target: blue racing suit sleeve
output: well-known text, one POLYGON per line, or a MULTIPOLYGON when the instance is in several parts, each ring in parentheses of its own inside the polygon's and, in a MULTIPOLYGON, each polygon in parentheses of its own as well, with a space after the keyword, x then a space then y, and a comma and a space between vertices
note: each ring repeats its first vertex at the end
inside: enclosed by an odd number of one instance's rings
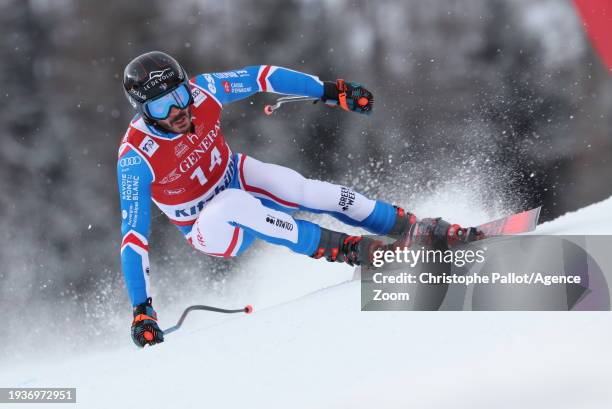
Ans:
POLYGON ((149 276, 148 240, 150 221, 151 195, 151 183, 153 179, 153 175, 145 159, 137 152, 131 148, 118 159, 117 170, 120 200, 122 224, 121 262, 128 293, 133 306, 143 303, 149 297, 149 276))
POLYGON ((259 92, 270 92, 282 94, 305 96, 319 98, 323 96, 323 84, 318 77, 281 67, 266 65, 247 66, 241 69, 223 72, 200 74, 194 78, 196 84, 209 92, 223 105, 241 100, 259 92))

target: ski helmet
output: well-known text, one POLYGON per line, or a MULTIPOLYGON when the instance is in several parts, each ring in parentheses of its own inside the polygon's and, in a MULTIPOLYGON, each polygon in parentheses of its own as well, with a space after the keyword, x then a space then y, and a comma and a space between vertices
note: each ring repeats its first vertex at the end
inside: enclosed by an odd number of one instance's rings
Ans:
MULTIPOLYGON (((152 51, 138 56, 128 63, 124 70, 123 85, 126 96, 131 104, 143 117, 148 123, 155 123, 156 118, 152 118, 146 107, 146 103, 171 92, 175 90, 183 84, 189 89, 187 73, 181 65, 173 58, 167 54, 159 51, 152 51)), ((189 91, 189 103, 191 103, 191 95, 189 91)))

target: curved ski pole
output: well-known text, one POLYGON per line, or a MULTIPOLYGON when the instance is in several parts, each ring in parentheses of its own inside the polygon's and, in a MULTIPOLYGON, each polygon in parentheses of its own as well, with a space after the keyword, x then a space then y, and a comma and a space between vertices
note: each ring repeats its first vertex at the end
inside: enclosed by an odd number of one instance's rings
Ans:
POLYGON ((319 100, 318 98, 315 98, 303 96, 286 96, 277 99, 276 103, 273 105, 265 105, 264 109, 264 113, 269 116, 270 115, 284 104, 290 102, 312 101, 315 102, 319 100))
POLYGON ((164 335, 171 333, 179 329, 189 313, 196 310, 202 310, 228 314, 235 313, 244 313, 249 314, 253 312, 253 307, 250 305, 245 306, 244 308, 238 309, 225 309, 203 305, 193 305, 186 308, 179 319, 176 325, 163 330, 164 335))

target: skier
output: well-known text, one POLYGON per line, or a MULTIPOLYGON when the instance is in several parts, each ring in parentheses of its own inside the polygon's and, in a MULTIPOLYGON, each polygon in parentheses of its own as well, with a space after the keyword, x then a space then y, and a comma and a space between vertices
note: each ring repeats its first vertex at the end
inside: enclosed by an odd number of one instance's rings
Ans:
POLYGON ((347 224, 360 227, 375 234, 399 238, 415 227, 429 242, 448 243, 466 230, 438 219, 424 219, 418 222, 415 215, 388 203, 368 198, 348 187, 306 178, 289 168, 262 162, 252 157, 231 151, 221 131, 220 117, 223 106, 261 92, 266 92, 313 97, 346 110, 363 114, 371 114, 374 101, 372 93, 360 85, 342 80, 323 82, 314 76, 271 65, 251 66, 236 70, 198 75, 191 79, 177 61, 165 53, 154 51, 137 56, 125 68, 123 82, 125 94, 137 112, 120 144, 117 167, 122 223, 121 261, 134 315, 131 330, 132 339, 140 347, 163 342, 163 333, 158 326, 149 291, 148 239, 151 201, 176 225, 195 249, 213 256, 232 257, 243 253, 256 238, 287 247, 297 253, 352 265, 368 263, 374 250, 382 246, 381 242, 362 236, 353 236, 329 230, 311 222, 292 218, 291 213, 297 209, 329 214, 347 224))

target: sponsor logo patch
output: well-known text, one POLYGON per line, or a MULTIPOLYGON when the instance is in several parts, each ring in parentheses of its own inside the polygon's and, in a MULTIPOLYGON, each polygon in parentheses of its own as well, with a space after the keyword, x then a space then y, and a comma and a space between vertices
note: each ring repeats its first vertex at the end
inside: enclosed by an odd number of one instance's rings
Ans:
POLYGON ((294 227, 292 223, 279 219, 273 216, 268 214, 266 217, 266 222, 275 226, 278 227, 291 231, 295 228, 294 227))
POLYGON ((231 89, 227 92, 238 93, 248 93, 252 92, 252 87, 250 86, 246 86, 241 82, 234 82, 236 83, 231 83, 231 89))
POLYGON ((164 193, 171 196, 175 195, 179 195, 185 192, 187 190, 184 188, 178 188, 174 189, 166 189, 165 188, 164 193))
POLYGON ((128 157, 120 159, 120 166, 123 167, 137 165, 141 163, 142 163, 142 159, 139 157, 136 156, 132 157, 128 157))
POLYGON ((355 200, 355 192, 345 187, 341 188, 340 198, 338 204, 341 207, 342 211, 346 212, 349 208, 349 207, 353 205, 355 200))
POLYGON ((178 179, 183 175, 179 173, 176 168, 175 168, 158 183, 163 184, 167 184, 172 182, 178 179))
POLYGON ((231 93, 231 85, 229 81, 226 80, 222 82, 224 89, 224 91, 227 93, 231 93))
POLYGON ((178 157, 180 157, 190 148, 182 141, 178 143, 174 150, 175 152, 175 156, 178 157))
POLYGON ((245 72, 247 71, 242 70, 240 71, 229 71, 216 73, 212 74, 217 78, 221 79, 230 78, 239 78, 241 73, 245 72))
POLYGON ((151 157, 156 151, 159 147, 159 146, 151 137, 147 136, 143 139, 143 140, 139 146, 139 149, 143 151, 147 156, 151 157))
MULTIPOLYGON (((140 91, 136 89, 133 88, 129 90, 129 94, 130 93, 143 100, 146 99, 146 96, 140 91)), ((132 99, 131 102, 133 102, 132 99)), ((135 105, 135 102, 134 103, 135 105)))
POLYGON ((209 91, 214 94, 216 94, 216 88, 214 78, 209 74, 205 74, 203 75, 207 82, 207 86, 209 91))
POLYGON ((167 68, 162 70, 156 71, 152 71, 149 73, 149 77, 145 84, 147 84, 151 81, 155 79, 160 78, 169 70, 171 70, 171 68, 167 68))
POLYGON ((196 235, 196 239, 199 244, 203 247, 207 246, 205 244, 204 238, 200 231, 199 232, 199 228, 196 235))
MULTIPOLYGON (((163 84, 162 81, 164 81, 175 76, 176 74, 171 68, 167 68, 162 70, 157 71, 153 71, 149 73, 149 78, 142 88, 145 92, 159 85, 163 84)), ((181 74, 179 73, 178 77, 182 78, 181 74)))
POLYGON ((191 91, 192 92, 192 96, 194 103, 195 107, 197 107, 202 104, 201 103, 205 101, 207 97, 204 92, 197 88, 193 87, 191 91))

